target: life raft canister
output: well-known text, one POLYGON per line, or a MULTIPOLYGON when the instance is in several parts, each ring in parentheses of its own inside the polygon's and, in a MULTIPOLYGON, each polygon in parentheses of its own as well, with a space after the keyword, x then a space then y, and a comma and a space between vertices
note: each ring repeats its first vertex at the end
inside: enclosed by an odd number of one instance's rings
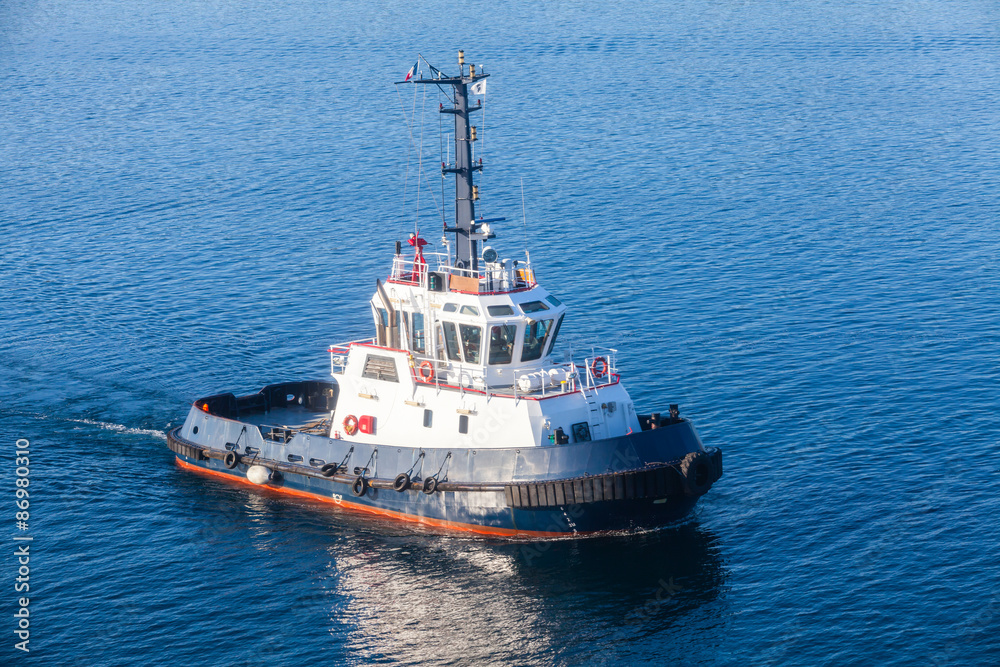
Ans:
POLYGON ((418 372, 421 379, 426 382, 431 382, 434 378, 434 368, 432 362, 425 360, 419 364, 418 372))
POLYGON ((603 357, 596 357, 593 361, 590 368, 592 375, 596 378, 601 378, 607 375, 609 366, 607 360, 603 357))
POLYGON ((358 419, 353 415, 349 415, 343 420, 343 425, 345 432, 349 435, 353 435, 357 432, 358 428, 358 419))

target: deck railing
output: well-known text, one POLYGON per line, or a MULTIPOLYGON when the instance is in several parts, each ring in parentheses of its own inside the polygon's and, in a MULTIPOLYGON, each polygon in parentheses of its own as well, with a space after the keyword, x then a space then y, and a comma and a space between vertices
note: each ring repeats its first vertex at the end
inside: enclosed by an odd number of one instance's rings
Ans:
MULTIPOLYGON (((462 391, 471 390, 499 396, 532 397, 543 397, 597 388, 618 382, 617 349, 593 346, 589 356, 578 356, 570 350, 567 361, 554 364, 536 365, 512 369, 513 382, 502 384, 489 382, 488 366, 467 364, 435 358, 424 354, 410 352, 413 373, 423 382, 440 387, 456 388, 462 391), (434 372, 427 379, 419 369, 423 362, 430 362, 434 372)), ((331 374, 340 374, 344 372, 351 347, 355 345, 375 345, 375 340, 371 338, 333 345, 328 348, 331 360, 331 374)))
POLYGON ((425 253, 422 257, 408 258, 401 255, 394 255, 392 271, 389 279, 393 282, 413 285, 428 288, 429 275, 433 273, 441 275, 449 283, 441 285, 440 289, 450 289, 454 291, 481 293, 499 293, 516 291, 533 287, 536 283, 530 262, 506 260, 502 263, 489 263, 476 270, 458 268, 451 265, 449 254, 443 253, 425 253))
POLYGON ((368 338, 331 345, 328 349, 330 355, 331 369, 331 375, 342 374, 346 366, 347 358, 351 347, 356 344, 375 344, 376 338, 368 338))

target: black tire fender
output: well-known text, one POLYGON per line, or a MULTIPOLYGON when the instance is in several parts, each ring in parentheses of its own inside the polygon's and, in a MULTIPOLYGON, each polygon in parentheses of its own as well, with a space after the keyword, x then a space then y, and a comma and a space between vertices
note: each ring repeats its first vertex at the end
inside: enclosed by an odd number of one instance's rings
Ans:
POLYGON ((712 486, 714 479, 714 466, 711 458, 706 452, 696 451, 687 454, 680 463, 680 470, 684 483, 685 491, 688 495, 697 497, 705 494, 712 486))
POLYGON ((438 484, 437 478, 432 476, 425 479, 423 483, 422 491, 426 494, 432 494, 436 491, 438 484))
POLYGON ((233 451, 228 451, 223 458, 223 462, 226 468, 231 469, 235 468, 239 464, 241 456, 237 452, 233 451))
POLYGON ((352 494, 357 497, 360 497, 364 495, 368 488, 368 480, 362 475, 358 475, 353 482, 351 488, 352 494))
POLYGON ((393 489, 398 492, 402 492, 406 490, 410 487, 411 481, 410 475, 404 472, 396 476, 393 483, 393 489))

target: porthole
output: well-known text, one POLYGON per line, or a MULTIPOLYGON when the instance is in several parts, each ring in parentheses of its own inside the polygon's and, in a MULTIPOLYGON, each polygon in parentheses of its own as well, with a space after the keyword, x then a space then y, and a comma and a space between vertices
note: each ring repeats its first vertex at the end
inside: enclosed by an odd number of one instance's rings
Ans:
POLYGON ((192 430, 193 434, 197 434, 199 432, 199 428, 198 426, 194 426, 192 430))

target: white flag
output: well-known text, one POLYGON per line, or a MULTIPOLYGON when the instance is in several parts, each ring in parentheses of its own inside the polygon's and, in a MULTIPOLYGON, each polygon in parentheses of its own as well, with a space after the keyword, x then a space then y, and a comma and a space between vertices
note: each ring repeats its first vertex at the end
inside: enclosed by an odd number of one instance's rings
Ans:
POLYGON ((470 88, 471 93, 475 95, 485 95, 486 89, 486 79, 484 78, 474 83, 470 88))

